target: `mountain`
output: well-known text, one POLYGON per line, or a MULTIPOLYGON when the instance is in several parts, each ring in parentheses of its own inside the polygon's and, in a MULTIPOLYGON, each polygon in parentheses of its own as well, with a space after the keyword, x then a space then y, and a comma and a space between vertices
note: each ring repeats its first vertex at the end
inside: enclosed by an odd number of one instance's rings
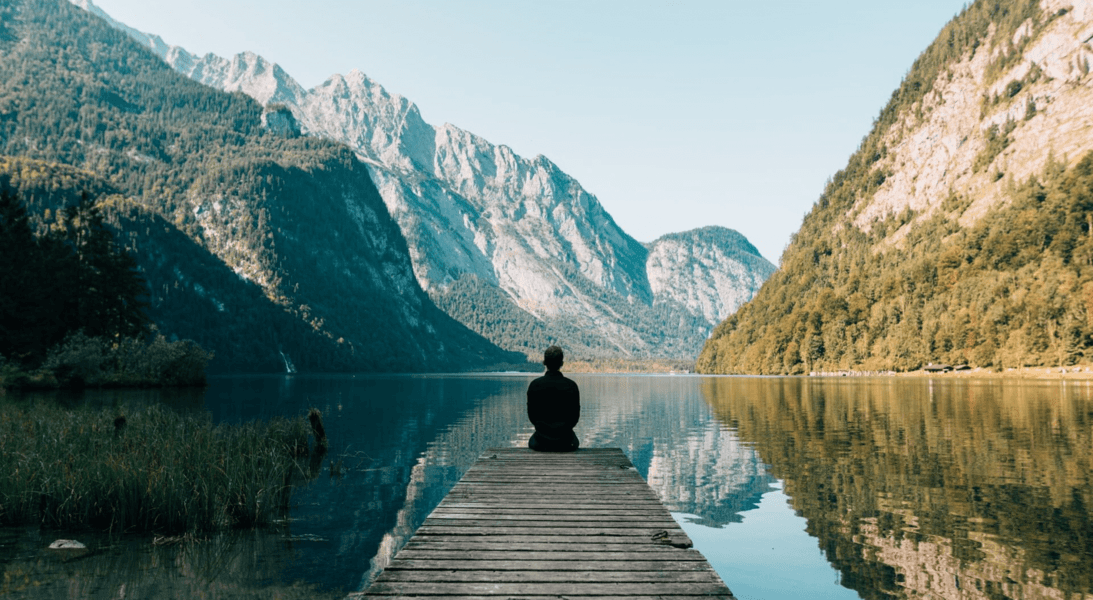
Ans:
POLYGON ((709 322, 716 322, 733 313, 757 292, 774 271, 773 267, 742 234, 727 228, 712 226, 685 232, 665 235, 650 244, 646 267, 648 279, 655 297, 674 301, 698 312, 709 322))
POLYGON ((200 57, 112 20, 89 0, 73 0, 151 49, 180 73, 220 90, 244 92, 263 105, 288 108, 303 133, 348 144, 366 164, 385 204, 407 240, 416 280, 435 302, 462 323, 501 346, 538 358, 544 346, 557 341, 581 356, 693 357, 713 326, 754 294, 775 268, 736 232, 703 230, 666 237, 646 247, 621 230, 595 197, 543 155, 528 159, 452 125, 433 126, 425 122, 413 102, 390 93, 359 71, 335 76, 307 91, 276 65, 248 51, 227 59, 210 54, 200 57))
POLYGON ((1067 365, 1090 358, 1093 347, 1093 89, 1093 3, 1089 0, 977 0, 965 8, 918 58, 847 165, 831 179, 782 257, 781 268, 752 301, 716 328, 701 353, 697 367, 707 373, 800 373, 842 370, 913 370, 932 363, 999 369, 1032 365, 1067 365))
POLYGON ((437 370, 479 367, 523 358, 497 348, 441 312, 417 284, 405 241, 374 186, 365 165, 343 144, 292 135, 275 107, 264 109, 248 96, 217 91, 179 75, 143 47, 91 15, 61 0, 29 0, 0 4, 0 148, 6 173, 44 222, 82 189, 97 191, 122 241, 134 254, 149 285, 152 317, 165 335, 193 339, 216 353, 217 369, 284 370, 293 364, 303 370, 437 370))

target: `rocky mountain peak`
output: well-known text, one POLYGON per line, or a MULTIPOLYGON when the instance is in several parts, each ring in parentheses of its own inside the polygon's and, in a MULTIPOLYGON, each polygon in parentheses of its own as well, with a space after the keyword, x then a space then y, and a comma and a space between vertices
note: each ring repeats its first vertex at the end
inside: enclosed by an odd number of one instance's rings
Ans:
MULTIPOLYGON (((709 256, 707 260, 683 261, 683 241, 664 241, 653 264, 648 249, 619 228, 596 197, 542 154, 528 159, 449 123, 434 127, 423 120, 417 106, 404 97, 390 93, 359 70, 333 76, 311 90, 304 90, 277 66, 247 52, 227 61, 210 55, 197 60, 180 50, 157 50, 138 32, 129 34, 154 49, 169 65, 198 81, 223 90, 242 91, 263 103, 283 103, 292 113, 304 133, 347 143, 370 167, 371 176, 408 243, 414 273, 419 283, 438 303, 456 287, 489 296, 493 313, 503 310, 522 323, 513 329, 553 331, 586 340, 585 350, 596 355, 683 356, 694 353, 718 317, 747 298, 727 299, 734 293, 751 294, 774 267, 761 259, 726 247, 719 253, 713 249, 727 237, 708 236, 699 244, 709 256), (650 264, 657 273, 657 285, 651 283, 650 264), (671 276, 666 272, 671 268, 687 269, 671 276), (697 285, 705 291, 685 294, 697 285)), ((493 331, 497 315, 468 315, 462 322, 507 348, 517 347, 493 331)), ((482 296, 470 303, 487 305, 482 296)))

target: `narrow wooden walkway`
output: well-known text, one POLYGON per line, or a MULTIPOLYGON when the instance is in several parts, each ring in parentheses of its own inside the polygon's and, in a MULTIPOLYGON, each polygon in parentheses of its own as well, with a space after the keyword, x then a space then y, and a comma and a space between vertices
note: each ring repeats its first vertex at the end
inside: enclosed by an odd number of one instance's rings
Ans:
POLYGON ((574 453, 550 454, 515 448, 489 449, 467 472, 370 587, 350 598, 390 597, 505 598, 589 597, 594 598, 733 598, 730 591, 700 553, 690 548, 691 542, 620 449, 582 449, 574 453))

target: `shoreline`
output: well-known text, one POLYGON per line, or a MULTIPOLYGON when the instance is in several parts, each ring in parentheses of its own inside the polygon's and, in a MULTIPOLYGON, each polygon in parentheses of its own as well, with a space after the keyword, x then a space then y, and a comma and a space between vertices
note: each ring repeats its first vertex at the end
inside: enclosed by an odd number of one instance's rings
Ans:
POLYGON ((904 372, 888 371, 855 371, 817 372, 809 373, 806 377, 836 378, 841 377, 905 377, 928 378, 985 379, 1046 380, 1093 380, 1093 365, 1073 365, 1061 367, 1023 367, 1000 370, 980 367, 958 370, 950 370, 929 371, 922 369, 904 372))

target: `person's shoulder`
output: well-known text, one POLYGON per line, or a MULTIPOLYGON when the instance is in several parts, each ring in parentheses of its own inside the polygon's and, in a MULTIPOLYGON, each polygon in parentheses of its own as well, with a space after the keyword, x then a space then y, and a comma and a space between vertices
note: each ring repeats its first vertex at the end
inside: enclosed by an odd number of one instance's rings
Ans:
POLYGON ((548 376, 544 375, 534 379, 530 382, 529 387, 536 387, 544 384, 549 381, 548 376))

